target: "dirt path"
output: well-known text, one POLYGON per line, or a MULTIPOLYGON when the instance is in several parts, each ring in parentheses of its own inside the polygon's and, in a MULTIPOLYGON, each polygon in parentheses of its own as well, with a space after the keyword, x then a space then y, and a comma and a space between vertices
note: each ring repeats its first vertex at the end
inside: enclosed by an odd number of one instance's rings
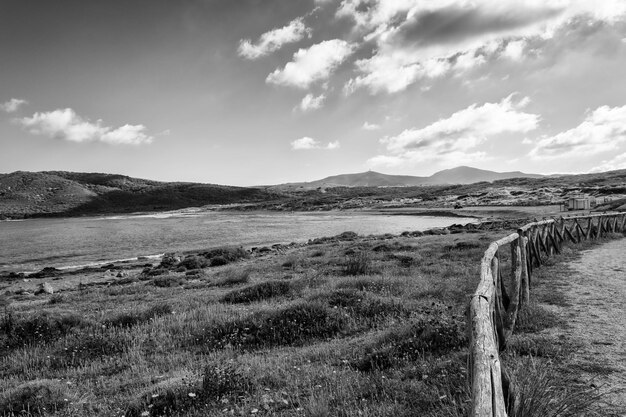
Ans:
POLYGON ((626 239, 618 239, 582 253, 582 257, 570 263, 570 267, 576 272, 571 279, 571 285, 566 291, 567 298, 572 305, 565 308, 566 313, 569 317, 570 328, 565 331, 573 340, 583 343, 574 356, 575 363, 580 364, 582 378, 590 378, 590 374, 583 371, 587 369, 597 369, 598 365, 607 368, 606 373, 596 380, 597 384, 614 391, 607 399, 614 409, 618 416, 626 416, 626 239))

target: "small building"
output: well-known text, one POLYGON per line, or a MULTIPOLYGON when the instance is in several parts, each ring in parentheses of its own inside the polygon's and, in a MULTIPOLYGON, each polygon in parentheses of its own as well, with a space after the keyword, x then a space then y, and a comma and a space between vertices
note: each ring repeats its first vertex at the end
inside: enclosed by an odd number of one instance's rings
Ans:
POLYGON ((595 198, 586 196, 570 196, 567 201, 567 211, 578 210, 590 210, 595 204, 595 198))

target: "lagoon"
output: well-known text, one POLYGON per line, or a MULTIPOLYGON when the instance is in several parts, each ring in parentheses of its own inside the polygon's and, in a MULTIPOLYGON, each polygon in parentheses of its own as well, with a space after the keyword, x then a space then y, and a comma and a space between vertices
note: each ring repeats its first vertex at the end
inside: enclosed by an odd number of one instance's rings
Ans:
POLYGON ((179 211, 153 214, 73 218, 33 219, 0 222, 0 271, 26 272, 35 271, 47 266, 64 267, 89 265, 142 256, 231 245, 248 247, 270 245, 276 243, 303 242, 313 238, 336 235, 346 231, 353 231, 361 235, 392 233, 398 234, 404 231, 412 231, 472 222, 473 218, 399 215, 369 212, 331 212, 299 213, 205 211, 191 209, 179 211))

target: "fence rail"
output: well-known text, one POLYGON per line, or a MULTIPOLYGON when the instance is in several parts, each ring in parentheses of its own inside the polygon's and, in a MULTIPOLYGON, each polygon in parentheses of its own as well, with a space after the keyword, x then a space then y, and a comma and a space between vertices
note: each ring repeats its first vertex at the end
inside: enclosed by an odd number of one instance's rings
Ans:
POLYGON ((499 358, 499 353, 505 349, 507 341, 514 330, 518 312, 522 306, 529 302, 533 270, 541 266, 549 256, 560 253, 564 242, 579 243, 583 240, 599 238, 609 233, 624 232, 626 223, 626 213, 612 213, 582 216, 566 217, 532 222, 521 227, 514 233, 492 243, 485 252, 481 262, 480 282, 470 301, 470 315, 468 323, 470 337, 469 368, 471 373, 472 417, 505 417, 517 408, 517 391, 514 383, 499 358), (510 248, 510 256, 503 251, 507 244, 510 248), (502 272, 508 266, 509 272, 507 285, 507 275, 502 272))

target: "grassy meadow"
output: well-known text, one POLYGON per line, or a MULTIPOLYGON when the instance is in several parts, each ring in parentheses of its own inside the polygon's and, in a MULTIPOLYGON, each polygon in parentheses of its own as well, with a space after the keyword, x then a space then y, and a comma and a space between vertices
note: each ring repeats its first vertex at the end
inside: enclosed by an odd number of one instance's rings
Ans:
POLYGON ((476 288, 481 253, 502 231, 413 237, 392 236, 358 237, 350 233, 288 250, 251 254, 239 249, 220 249, 177 257, 167 255, 159 265, 118 265, 117 277, 102 282, 102 271, 45 280, 63 290, 36 295, 5 286, 0 337, 0 415, 110 416, 213 415, 334 416, 461 416, 468 407, 465 315, 468 297, 476 288))

